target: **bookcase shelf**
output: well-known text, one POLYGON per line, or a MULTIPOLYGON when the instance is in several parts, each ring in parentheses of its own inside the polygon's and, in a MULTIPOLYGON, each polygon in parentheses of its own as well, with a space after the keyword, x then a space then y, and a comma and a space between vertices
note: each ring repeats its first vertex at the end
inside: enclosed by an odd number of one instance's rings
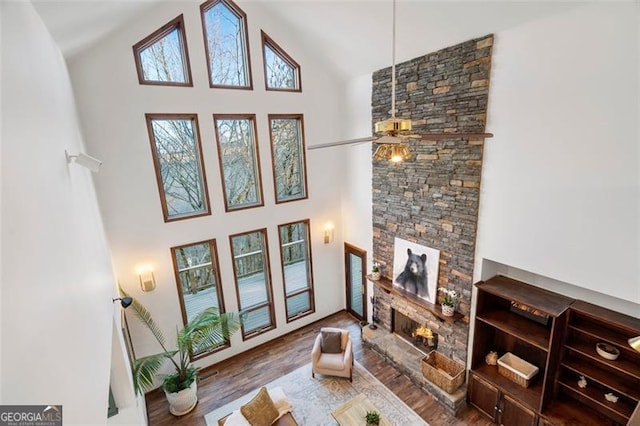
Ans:
POLYGON ((501 310, 497 310, 478 315, 479 320, 518 338, 544 351, 548 350, 550 335, 546 327, 508 311, 501 310))

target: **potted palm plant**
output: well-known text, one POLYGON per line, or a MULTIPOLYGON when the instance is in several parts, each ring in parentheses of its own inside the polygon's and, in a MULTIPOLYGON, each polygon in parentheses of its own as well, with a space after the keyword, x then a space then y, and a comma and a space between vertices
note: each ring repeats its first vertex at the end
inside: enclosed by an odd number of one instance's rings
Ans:
MULTIPOLYGON (((133 368, 133 381, 136 393, 141 394, 153 388, 154 378, 158 376, 160 368, 167 362, 171 364, 174 369, 173 373, 164 376, 162 386, 170 406, 170 412, 177 416, 186 414, 194 408, 197 402, 197 380, 198 368, 192 365, 190 357, 191 353, 220 344, 228 340, 232 334, 238 330, 240 326, 239 316, 236 312, 220 313, 217 308, 208 308, 204 310, 191 320, 187 325, 177 332, 177 349, 168 349, 166 345, 166 339, 147 309, 134 298, 131 307, 135 316, 152 334, 162 349, 162 352, 136 359, 133 368)), ((125 292, 121 290, 123 297, 129 297, 125 292)))

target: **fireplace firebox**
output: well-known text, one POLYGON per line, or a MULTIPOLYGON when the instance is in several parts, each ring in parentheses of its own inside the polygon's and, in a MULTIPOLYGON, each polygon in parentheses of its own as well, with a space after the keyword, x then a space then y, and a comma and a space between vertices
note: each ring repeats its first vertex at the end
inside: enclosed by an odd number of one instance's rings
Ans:
POLYGON ((434 333, 430 328, 425 325, 420 324, 392 307, 391 326, 392 332, 414 346, 423 353, 427 354, 431 351, 437 349, 438 339, 438 334, 434 333))

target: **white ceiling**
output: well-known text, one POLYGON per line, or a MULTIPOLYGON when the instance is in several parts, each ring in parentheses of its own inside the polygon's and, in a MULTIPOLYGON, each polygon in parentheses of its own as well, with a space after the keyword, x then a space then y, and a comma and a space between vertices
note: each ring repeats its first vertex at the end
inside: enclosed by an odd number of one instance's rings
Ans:
MULTIPOLYGON (((344 78, 359 76, 391 65, 392 0, 235 0, 240 5, 249 2, 258 2, 266 11, 299 34, 301 40, 312 48, 344 78)), ((465 1, 397 0, 397 62, 420 56, 463 41, 519 25, 527 21, 562 12, 581 4, 577 1, 567 2, 538 0, 526 1, 509 0, 499 1, 465 1)), ((34 5, 66 57, 73 56, 163 0, 33 0, 34 5)), ((185 4, 199 5, 199 1, 185 1, 185 4)))

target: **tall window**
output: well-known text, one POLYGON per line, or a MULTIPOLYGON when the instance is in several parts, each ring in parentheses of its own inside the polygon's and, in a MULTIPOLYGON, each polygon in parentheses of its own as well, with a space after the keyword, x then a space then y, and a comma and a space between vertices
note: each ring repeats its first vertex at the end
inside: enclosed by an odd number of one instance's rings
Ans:
POLYGON ((280 250, 281 254, 281 264, 284 278, 286 311, 288 322, 302 317, 315 311, 311 260, 310 233, 309 220, 279 225, 280 250))
POLYGON ((188 56, 188 52, 184 30, 183 15, 180 15, 140 42, 133 46, 134 56, 140 84, 192 86, 192 82, 188 56))
POLYGON ((210 83, 210 87, 252 89, 246 19, 246 14, 230 0, 209 0, 201 5, 201 10, 210 83))
POLYGON ((266 229, 262 229, 245 233, 230 236, 230 242, 234 264, 234 271, 238 302, 238 306, 242 312, 242 335, 245 340, 275 328, 275 319, 273 309, 273 300, 267 243, 267 234, 266 229))
POLYGON ((269 115, 271 145, 276 203, 298 200, 307 198, 305 146, 303 132, 303 120, 302 115, 269 115))
POLYGON ((204 167, 201 155, 201 146, 196 114, 146 114, 147 124, 165 222, 210 214, 206 182, 204 175, 204 167))
POLYGON ((225 200, 226 211, 262 206, 263 202, 259 155, 257 148, 255 121, 255 115, 214 115, 214 121, 225 200))
MULTIPOLYGON (((216 244, 216 240, 210 240, 197 243, 175 247, 171 248, 175 275, 180 299, 183 321, 185 325, 203 310, 213 307, 218 309, 220 313, 225 312, 222 293, 216 244)), ((194 359, 229 346, 228 340, 216 346, 204 349, 197 353, 192 354, 194 359)))
POLYGON ((265 80, 266 90, 297 91, 301 91, 300 70, 300 66, 263 31, 261 31, 262 39, 265 80))

